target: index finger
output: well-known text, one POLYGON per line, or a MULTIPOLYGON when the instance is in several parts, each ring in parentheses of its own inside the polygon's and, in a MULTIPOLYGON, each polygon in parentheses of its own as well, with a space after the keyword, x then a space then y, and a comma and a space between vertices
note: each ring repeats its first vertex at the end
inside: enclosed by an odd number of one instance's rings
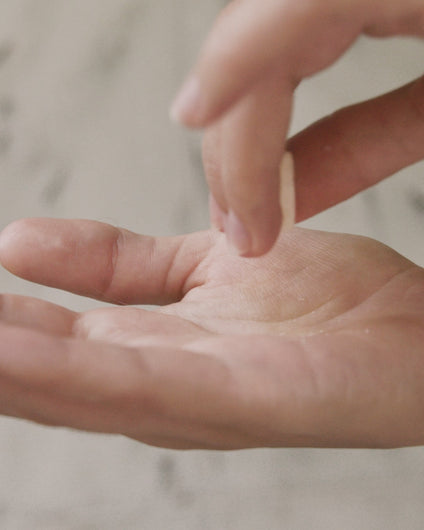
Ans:
POLYGON ((295 84, 303 78, 324 68, 337 59, 351 44, 361 32, 362 18, 355 8, 355 3, 336 0, 298 2, 267 0, 261 2, 247 0, 231 2, 222 12, 206 41, 196 65, 172 106, 171 115, 175 120, 192 127, 204 127, 212 123, 237 102, 254 86, 271 71, 282 72, 287 83, 295 84))

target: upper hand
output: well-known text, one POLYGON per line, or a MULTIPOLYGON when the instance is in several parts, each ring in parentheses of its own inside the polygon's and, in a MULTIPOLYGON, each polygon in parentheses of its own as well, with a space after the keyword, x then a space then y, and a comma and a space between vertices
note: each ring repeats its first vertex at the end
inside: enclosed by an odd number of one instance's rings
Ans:
POLYGON ((281 237, 272 251, 265 257, 249 260, 228 253, 223 234, 212 231, 173 238, 153 239, 91 221, 35 220, 18 221, 7 228, 0 237, 0 259, 9 270, 27 279, 118 304, 163 304, 158 310, 148 311, 135 307, 106 307, 80 314, 39 300, 6 295, 1 298, 0 351, 0 413, 48 424, 102 432, 120 433, 150 444, 176 448, 237 448, 263 446, 368 446, 383 447, 424 443, 423 399, 424 271, 382 244, 365 238, 297 229, 281 237))
POLYGON ((233 0, 220 15, 189 78, 184 97, 178 99, 173 111, 174 117, 188 126, 207 128, 204 143, 204 163, 206 175, 215 203, 214 208, 233 243, 245 255, 258 256, 269 250, 277 239, 282 221, 279 199, 279 167, 284 151, 288 149, 294 153, 299 221, 341 201, 424 157, 424 79, 420 80, 386 96, 343 110, 314 125, 288 142, 286 138, 292 109, 294 92, 301 80, 329 66, 346 51, 361 33, 377 36, 404 35, 424 36, 424 3, 419 0, 233 0))

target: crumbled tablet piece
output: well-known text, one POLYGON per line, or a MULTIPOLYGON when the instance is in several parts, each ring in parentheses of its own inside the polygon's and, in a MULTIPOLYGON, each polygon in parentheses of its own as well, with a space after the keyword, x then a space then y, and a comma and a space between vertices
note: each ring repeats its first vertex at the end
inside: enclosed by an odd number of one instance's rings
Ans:
POLYGON ((286 152, 282 160, 280 167, 280 201, 283 218, 282 230, 287 231, 293 228, 295 223, 296 211, 295 175, 294 161, 293 156, 290 152, 286 152))

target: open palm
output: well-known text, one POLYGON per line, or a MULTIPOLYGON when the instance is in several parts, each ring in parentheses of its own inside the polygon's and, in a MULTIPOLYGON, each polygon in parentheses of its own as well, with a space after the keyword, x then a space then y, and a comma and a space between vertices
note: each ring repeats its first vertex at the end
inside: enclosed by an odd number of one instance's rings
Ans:
POLYGON ((236 448, 266 446, 357 446, 388 447, 424 443, 424 270, 382 245, 366 238, 298 229, 282 235, 269 255, 248 260, 230 253, 222 233, 211 231, 172 238, 148 238, 96 222, 31 219, 11 224, 0 237, 0 259, 5 267, 24 278, 116 304, 80 314, 42 301, 10 295, 2 296, 0 335, 0 413, 44 423, 93 431, 119 433, 153 445, 177 448, 236 448), (161 307, 151 312, 134 304, 156 304, 161 307))

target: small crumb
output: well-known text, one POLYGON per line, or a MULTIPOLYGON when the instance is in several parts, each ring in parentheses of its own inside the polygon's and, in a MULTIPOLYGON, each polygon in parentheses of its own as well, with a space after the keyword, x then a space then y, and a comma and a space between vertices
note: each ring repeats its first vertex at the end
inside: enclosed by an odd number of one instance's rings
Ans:
POLYGON ((296 214, 296 202, 295 187, 294 172, 295 174, 293 156, 290 152, 286 152, 282 160, 280 167, 280 201, 283 217, 282 231, 288 231, 294 227, 296 214))

